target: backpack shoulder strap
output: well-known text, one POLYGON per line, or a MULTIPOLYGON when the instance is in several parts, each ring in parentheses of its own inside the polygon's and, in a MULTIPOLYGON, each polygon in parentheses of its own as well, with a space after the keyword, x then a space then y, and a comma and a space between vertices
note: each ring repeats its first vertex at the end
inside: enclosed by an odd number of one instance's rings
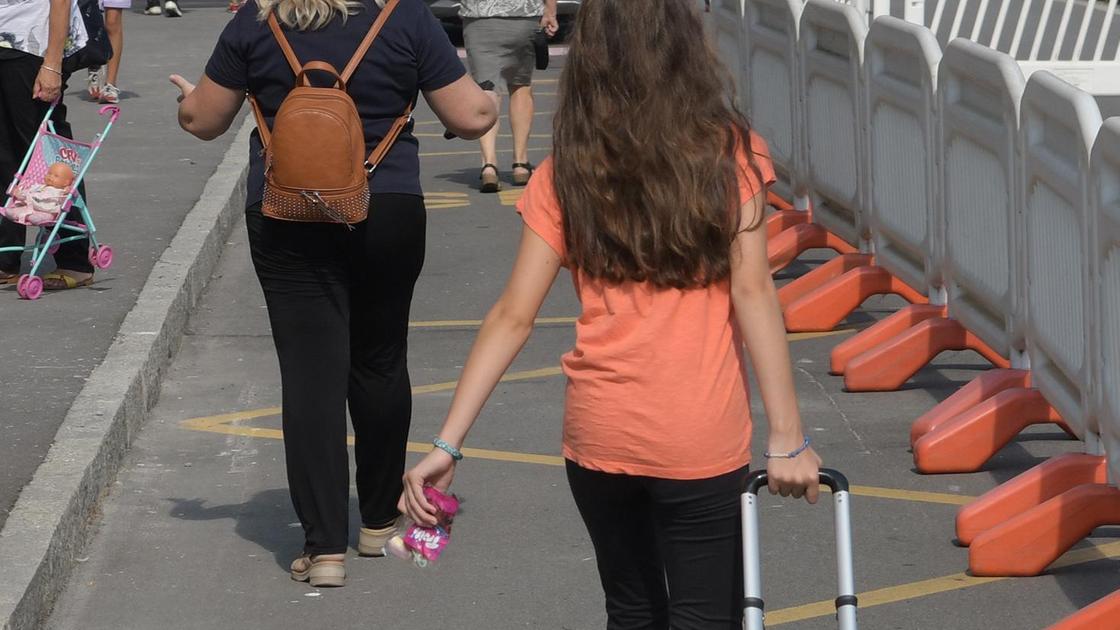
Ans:
POLYGON ((401 116, 397 118, 381 141, 374 149, 366 160, 365 167, 368 174, 372 175, 380 163, 385 157, 395 142, 411 120, 412 116, 413 105, 411 102, 406 110, 401 116))
POLYGON ((360 63, 363 59, 384 25, 399 3, 399 0, 388 0, 382 9, 355 53, 341 74, 342 81, 347 84, 360 63))
POLYGON ((302 71, 302 66, 294 52, 286 36, 284 35, 274 12, 270 12, 267 21, 270 29, 280 47, 294 74, 298 75, 302 71))

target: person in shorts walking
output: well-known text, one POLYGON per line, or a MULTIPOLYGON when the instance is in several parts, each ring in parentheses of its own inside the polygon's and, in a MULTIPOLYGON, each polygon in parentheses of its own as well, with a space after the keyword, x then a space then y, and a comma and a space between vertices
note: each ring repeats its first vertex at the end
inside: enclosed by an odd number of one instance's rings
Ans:
MULTIPOLYGON (((462 0, 460 7, 468 63, 473 79, 479 83, 492 82, 499 94, 503 85, 509 96, 509 115, 514 147, 512 182, 519 187, 527 184, 533 168, 528 158, 528 141, 534 114, 534 106, 531 87, 535 56, 531 40, 538 27, 551 37, 558 31, 556 0, 462 0)), ((501 189, 497 158, 497 141, 500 125, 496 124, 493 129, 480 139, 483 166, 480 175, 482 192, 496 193, 501 189)))

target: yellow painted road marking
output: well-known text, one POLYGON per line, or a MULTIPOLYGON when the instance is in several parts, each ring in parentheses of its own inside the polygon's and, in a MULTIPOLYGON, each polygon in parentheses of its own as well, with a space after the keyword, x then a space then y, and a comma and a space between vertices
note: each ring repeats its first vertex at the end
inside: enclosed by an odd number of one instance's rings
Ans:
POLYGON ((424 194, 425 206, 428 210, 449 209, 470 206, 470 197, 468 193, 462 192, 427 192, 424 194))
MULTIPOLYGON (((883 588, 858 594, 860 608, 867 608, 906 601, 926 596, 984 585, 1014 578, 998 577, 974 577, 962 572, 941 577, 895 586, 883 588)), ((835 615, 835 604, 831 599, 804 605, 769 612, 766 616, 768 627, 816 618, 835 615)), ((1113 542, 1068 552, 1051 565, 1052 570, 1100 560, 1120 557, 1120 542, 1113 542)))
MULTIPOLYGON (((434 157, 457 156, 465 156, 478 155, 480 151, 476 150, 460 151, 432 152, 420 153, 418 157, 434 157)), ((551 147, 530 147, 526 150, 530 152, 544 152, 551 151, 551 147)), ((496 153, 512 153, 513 149, 499 149, 496 153)))
POLYGON ((498 195, 500 202, 503 206, 515 206, 522 196, 524 191, 523 187, 499 191, 498 195))
MULTIPOLYGON (((281 410, 278 406, 244 412, 187 420, 180 423, 183 428, 208 432, 258 438, 283 439, 282 430, 233 425, 234 422, 279 415, 281 410)), ((960 505, 973 501, 976 497, 855 485, 850 487, 850 495, 925 503, 960 505)), ((475 459, 541 465, 558 467, 564 465, 564 460, 561 456, 483 449, 464 448, 464 454, 475 459)), ((506 381, 531 379, 557 375, 561 372, 557 368, 510 374, 506 381)), ((414 388, 413 393, 428 393, 454 389, 456 382, 450 382, 414 388)), ((407 451, 425 454, 431 450, 431 443, 407 442, 407 451)), ((352 435, 348 440, 348 444, 354 444, 352 435)))

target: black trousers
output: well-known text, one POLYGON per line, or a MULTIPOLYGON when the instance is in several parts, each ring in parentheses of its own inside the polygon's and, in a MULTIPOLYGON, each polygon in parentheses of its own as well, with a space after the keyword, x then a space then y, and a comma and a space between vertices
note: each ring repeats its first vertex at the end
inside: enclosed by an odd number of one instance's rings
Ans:
POLYGON ((592 540, 606 602, 607 630, 741 630, 743 611, 740 496, 744 489, 749 466, 708 480, 674 480, 590 471, 568 460, 567 475, 573 496, 592 540))
MULTIPOLYGON (((15 56, 0 56, 0 198, 5 204, 8 198, 3 194, 12 180, 33 140, 39 126, 50 105, 32 98, 34 83, 43 59, 26 53, 15 56)), ((92 272, 93 268, 88 259, 89 240, 85 238, 62 244, 54 257, 57 267, 82 272, 92 272)), ((20 246, 26 242, 26 226, 10 221, 0 220, 0 247, 20 246)), ((71 127, 66 120, 67 107, 60 101, 52 116, 56 131, 63 137, 73 138, 71 127)), ((19 252, 0 253, 0 271, 14 273, 19 272, 21 256, 19 252)), ((75 206, 67 215, 68 220, 83 223, 80 211, 75 206)), ((83 184, 78 190, 85 198, 85 190, 83 184)), ((66 91, 66 76, 61 90, 66 91)))
POLYGON ((397 518, 411 414, 411 389, 406 360, 408 323, 413 289, 424 262, 426 212, 422 198, 414 195, 374 194, 369 219, 351 231, 338 224, 284 222, 263 217, 259 205, 249 208, 246 216, 253 263, 264 292, 281 371, 284 439, 288 480, 293 504, 305 532, 305 551, 314 555, 346 552, 348 540, 349 469, 347 447, 346 413, 348 405, 355 435, 356 482, 363 525, 380 528, 397 518))

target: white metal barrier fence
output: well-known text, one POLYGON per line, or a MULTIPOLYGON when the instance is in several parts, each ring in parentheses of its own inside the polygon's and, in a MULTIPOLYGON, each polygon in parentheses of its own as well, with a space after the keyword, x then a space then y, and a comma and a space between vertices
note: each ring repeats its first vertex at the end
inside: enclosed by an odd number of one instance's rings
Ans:
POLYGON ((913 288, 931 294, 928 288, 941 287, 941 264, 944 235, 944 219, 939 207, 940 187, 937 177, 937 70, 942 54, 931 33, 926 28, 887 16, 875 21, 870 28, 865 53, 865 70, 868 98, 868 152, 871 183, 867 200, 875 255, 878 263, 913 288), (909 142, 899 142, 898 138, 907 138, 909 142))
POLYGON ((1016 64, 1005 55, 965 40, 955 40, 946 50, 939 70, 939 103, 942 198, 946 224, 946 234, 943 272, 948 290, 949 314, 995 350, 1008 357, 1023 345, 1016 324, 1020 298, 1018 270, 1011 252, 1018 252, 1018 187, 1016 183, 1016 152, 1019 104, 1025 82, 1016 64))
POLYGON ((1094 222, 1089 202, 1090 153, 1101 124, 1101 116, 1093 97, 1044 71, 1031 77, 1023 94, 1020 129, 1022 158, 1023 258, 1021 264, 1026 279, 1024 307, 1033 384, 1060 413, 1070 427, 1091 444, 1098 431, 1090 416, 1089 394, 1093 391, 1093 369, 1088 335, 1094 320, 1095 292, 1092 279, 1094 251, 1090 241, 1094 222))
POLYGON ((1092 272, 1093 284, 1097 289, 1097 304, 1092 318, 1096 323, 1090 347, 1094 349, 1096 394, 1093 398, 1094 414, 1100 425, 1105 448, 1110 460, 1110 478, 1114 483, 1120 480, 1120 118, 1110 118, 1103 126, 1095 141, 1091 164, 1091 205, 1096 223, 1092 228, 1090 241, 1093 260, 1092 272))
POLYGON ((855 8, 828 0, 809 0, 802 13, 799 34, 800 79, 802 88, 804 131, 807 142, 804 147, 805 167, 800 183, 808 184, 813 199, 814 221, 854 245, 860 245, 869 234, 864 210, 867 180, 863 77, 862 73, 863 51, 867 30, 860 14, 855 8))
POLYGON ((928 26, 943 46, 959 36, 1006 53, 1019 62, 1024 73, 1028 77, 1038 70, 1048 70, 1076 86, 1097 95, 1120 94, 1120 62, 1117 57, 1120 46, 1120 17, 1117 13, 1117 0, 930 0, 836 0, 859 8, 869 20, 882 15, 890 15, 928 26))

